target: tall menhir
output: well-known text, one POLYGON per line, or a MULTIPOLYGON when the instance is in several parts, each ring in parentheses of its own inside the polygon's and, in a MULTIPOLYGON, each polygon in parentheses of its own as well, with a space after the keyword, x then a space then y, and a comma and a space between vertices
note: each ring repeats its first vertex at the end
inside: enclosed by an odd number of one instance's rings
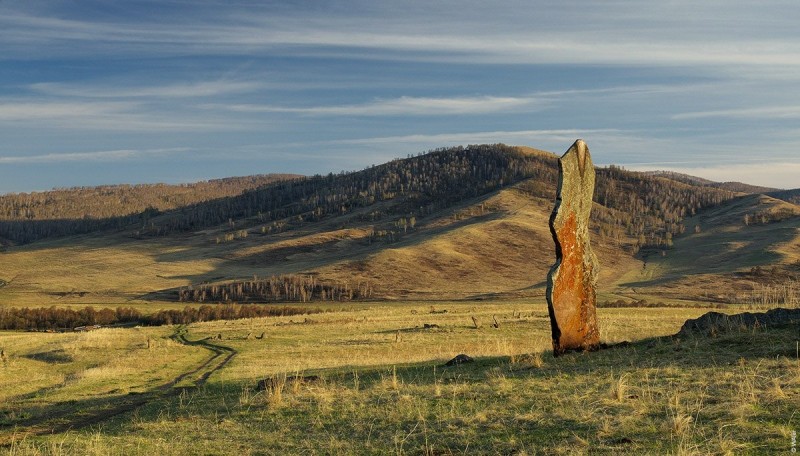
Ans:
POLYGON ((576 350, 596 350, 599 346, 599 333, 596 316, 596 281, 599 268, 598 262, 591 248, 589 236, 589 223, 595 180, 595 171, 588 148, 583 140, 578 139, 559 160, 559 180, 555 207, 551 215, 549 225, 555 243, 556 261, 548 274, 547 297, 552 333, 554 356, 576 350))

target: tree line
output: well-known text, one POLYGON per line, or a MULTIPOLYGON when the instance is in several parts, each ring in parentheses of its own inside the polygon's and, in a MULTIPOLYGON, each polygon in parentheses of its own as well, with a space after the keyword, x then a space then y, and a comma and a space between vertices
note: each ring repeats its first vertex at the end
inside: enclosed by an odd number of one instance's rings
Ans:
POLYGON ((145 326, 157 326, 219 320, 228 320, 274 316, 284 316, 320 313, 323 309, 285 306, 249 305, 203 305, 198 307, 186 307, 181 310, 174 309, 162 310, 146 315, 132 307, 105 308, 98 310, 90 306, 79 309, 59 308, 54 306, 47 308, 26 308, 0 307, 0 330, 59 330, 98 325, 103 326, 133 324, 145 326))
POLYGON ((231 282, 222 284, 210 284, 181 288, 178 292, 178 300, 182 302, 271 302, 292 301, 297 302, 326 301, 347 301, 372 298, 373 294, 372 285, 364 281, 351 286, 347 283, 335 284, 320 282, 314 276, 294 275, 282 275, 260 279, 256 277, 252 280, 231 282))

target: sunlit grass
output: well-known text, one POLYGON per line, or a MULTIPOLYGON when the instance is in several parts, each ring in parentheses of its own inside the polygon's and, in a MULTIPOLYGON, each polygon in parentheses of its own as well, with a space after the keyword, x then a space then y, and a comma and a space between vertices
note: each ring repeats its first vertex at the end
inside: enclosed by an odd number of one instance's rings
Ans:
MULTIPOLYGON (((51 436, 25 437, 11 447, 14 454, 168 454, 383 453, 406 454, 566 454, 596 451, 671 454, 765 452, 786 450, 800 400, 800 362, 794 356, 796 330, 751 331, 707 337, 656 338, 677 332, 684 320, 704 313, 705 309, 599 309, 602 337, 605 341, 632 341, 630 346, 552 358, 546 310, 541 303, 483 303, 479 306, 452 302, 402 304, 370 304, 340 312, 302 317, 286 317, 194 324, 189 329, 189 340, 212 337, 214 343, 236 348, 238 355, 223 369, 213 374, 205 385, 156 401, 95 428, 51 436), (444 362, 459 353, 470 354, 477 362, 456 367, 443 367, 444 362), (485 324, 475 330, 471 317, 488 322, 496 315, 499 329, 485 324), (269 378, 268 387, 258 390, 255 384, 269 378), (263 340, 246 336, 264 333, 263 340)), ((121 390, 131 385, 131 370, 157 377, 199 364, 205 354, 197 347, 184 347, 167 338, 170 328, 60 335, 5 333, 0 340, 7 347, 12 340, 28 354, 50 346, 72 354, 76 361, 63 364, 55 384, 75 372, 74 383, 61 386, 51 394, 60 400, 107 394, 112 383, 121 390), (146 335, 162 345, 145 349, 146 335)), ((22 412, 36 400, 21 398, 19 389, 4 398, 5 408, 22 412)), ((10 364, 39 362, 14 355, 10 364)), ((35 365, 17 364, 33 374, 35 365)))

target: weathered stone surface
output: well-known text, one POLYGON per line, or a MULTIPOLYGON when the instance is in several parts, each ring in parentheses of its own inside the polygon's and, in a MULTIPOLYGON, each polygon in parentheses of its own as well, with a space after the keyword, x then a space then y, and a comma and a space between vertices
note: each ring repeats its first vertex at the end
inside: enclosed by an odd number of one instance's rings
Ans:
POLYGON ((589 216, 591 211, 595 180, 595 172, 589 151, 583 140, 577 140, 559 160, 559 182, 555 207, 550 219, 550 228, 555 243, 556 261, 548 275, 547 299, 551 323, 554 356, 573 350, 596 350, 599 346, 599 333, 596 316, 596 280, 599 267, 591 248, 589 236, 589 216))

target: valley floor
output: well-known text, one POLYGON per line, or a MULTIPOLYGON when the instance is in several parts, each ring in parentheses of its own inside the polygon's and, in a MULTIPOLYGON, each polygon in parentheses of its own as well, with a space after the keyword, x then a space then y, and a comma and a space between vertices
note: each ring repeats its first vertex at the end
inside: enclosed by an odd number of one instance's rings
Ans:
POLYGON ((84 333, 0 333, 0 346, 5 352, 0 372, 0 445, 9 454, 528 454, 577 454, 594 452, 680 454, 709 453, 724 454, 788 452, 800 418, 800 363, 796 355, 797 328, 772 328, 684 338, 673 337, 685 320, 709 311, 702 308, 599 308, 601 335, 604 343, 632 342, 598 352, 553 358, 549 349, 549 323, 545 304, 519 301, 470 303, 438 301, 428 302, 352 304, 324 314, 200 323, 184 327, 105 329, 84 333), (444 368, 444 362, 461 352, 476 358, 474 363, 444 368))

